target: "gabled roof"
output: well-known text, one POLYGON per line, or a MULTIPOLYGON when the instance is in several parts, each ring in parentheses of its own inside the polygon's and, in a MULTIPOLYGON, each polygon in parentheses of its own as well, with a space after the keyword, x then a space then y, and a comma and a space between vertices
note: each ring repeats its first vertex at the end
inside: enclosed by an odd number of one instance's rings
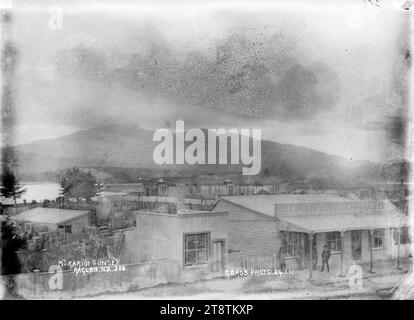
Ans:
POLYGON ((173 197, 161 196, 142 196, 138 197, 138 195, 102 195, 104 196, 99 196, 97 197, 98 201, 108 201, 110 202, 115 201, 126 202, 131 201, 135 201, 162 202, 177 202, 177 198, 173 197))
POLYGON ((351 199, 335 195, 327 194, 281 194, 277 195, 263 195, 241 196, 225 196, 218 199, 217 203, 223 200, 228 202, 251 210, 271 217, 275 217, 275 204, 285 204, 304 203, 327 202, 337 202, 352 201, 351 199))
POLYGON ((36 207, 38 208, 31 209, 10 217, 10 219, 18 221, 22 221, 26 222, 44 224, 63 224, 81 217, 87 215, 89 211, 85 210, 75 210, 52 208, 48 208, 36 207))
POLYGON ((401 214, 395 213, 369 213, 365 214, 361 213, 357 213, 353 214, 336 214, 321 216, 310 216, 302 217, 304 216, 283 217, 281 220, 291 225, 291 230, 310 232, 322 232, 339 231, 362 230, 389 228, 394 228, 401 227, 407 224, 407 217, 401 214))
POLYGON ((125 193, 134 192, 144 192, 144 185, 139 183, 126 183, 124 184, 107 184, 102 187, 100 191, 101 192, 110 192, 117 193, 121 192, 125 193))
POLYGON ((193 183, 204 185, 218 185, 223 184, 226 182, 230 182, 237 185, 273 185, 278 184, 282 181, 280 178, 272 177, 254 176, 232 175, 225 175, 219 176, 215 175, 213 176, 205 175, 201 175, 194 179, 193 178, 193 183))
POLYGON ((399 212, 392 204, 385 200, 383 210, 364 210, 358 209, 352 210, 346 213, 342 212, 316 212, 310 215, 297 214, 279 215, 275 213, 275 204, 298 204, 348 202, 355 203, 362 202, 359 200, 356 201, 351 199, 339 196, 322 194, 293 194, 291 195, 266 195, 223 197, 217 200, 212 209, 221 201, 225 201, 235 205, 243 207, 257 213, 272 217, 276 217, 282 224, 282 229, 287 228, 292 231, 307 232, 323 232, 336 231, 359 230, 386 228, 395 228, 407 225, 408 221, 407 217, 399 212))

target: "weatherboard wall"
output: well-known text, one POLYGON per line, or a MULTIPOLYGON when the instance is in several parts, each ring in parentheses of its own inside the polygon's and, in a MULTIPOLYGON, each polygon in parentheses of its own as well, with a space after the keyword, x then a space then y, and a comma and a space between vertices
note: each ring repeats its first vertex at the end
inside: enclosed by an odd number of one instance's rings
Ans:
POLYGON ((209 263, 205 265, 198 266, 209 270, 212 261, 213 247, 212 245, 214 240, 223 240, 225 244, 225 248, 223 248, 224 259, 226 259, 227 253, 227 242, 228 242, 226 225, 227 213, 221 212, 179 215, 155 213, 136 212, 136 228, 131 229, 124 232, 124 243, 121 257, 124 263, 136 263, 163 260, 179 260, 184 270, 184 264, 184 235, 190 233, 209 233, 209 263))
POLYGON ((278 235, 277 230, 277 225, 274 219, 245 208, 233 204, 224 200, 220 200, 214 208, 214 210, 223 211, 221 210, 228 211, 228 218, 227 222, 228 232, 228 246, 230 250, 238 252, 242 254, 255 255, 272 255, 277 254, 277 239, 278 235))

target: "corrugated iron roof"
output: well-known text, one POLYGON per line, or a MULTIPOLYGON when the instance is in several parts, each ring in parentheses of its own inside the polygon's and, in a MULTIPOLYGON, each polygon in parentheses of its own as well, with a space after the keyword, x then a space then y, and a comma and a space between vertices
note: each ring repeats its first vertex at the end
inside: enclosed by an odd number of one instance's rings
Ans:
POLYGON ((379 213, 361 214, 358 213, 354 214, 335 214, 324 216, 303 216, 283 217, 281 220, 299 228, 298 231, 319 232, 341 231, 374 229, 387 228, 394 228, 401 227, 407 224, 407 218, 401 214, 393 213, 387 213, 377 214, 379 213))
POLYGON ((335 195, 329 194, 280 194, 278 195, 263 195, 241 196, 227 196, 221 197, 218 201, 222 199, 229 202, 246 208, 269 216, 274 217, 275 215, 275 204, 284 204, 305 203, 328 202, 337 202, 352 201, 351 199, 335 195))
POLYGON ((287 204, 347 202, 356 202, 355 200, 335 195, 317 194, 293 194, 289 195, 264 195, 223 197, 218 199, 216 203, 223 200, 271 217, 278 217, 283 224, 291 230, 295 230, 301 232, 323 232, 336 231, 359 230, 400 227, 408 224, 407 216, 401 214, 390 202, 385 202, 385 206, 383 210, 379 211, 364 211, 358 210, 354 212, 342 213, 344 212, 335 212, 307 215, 288 215, 278 216, 275 212, 275 204, 287 204))
POLYGON ((84 210, 74 210, 54 208, 48 208, 36 207, 38 208, 31 209, 10 217, 10 219, 21 221, 25 221, 33 223, 48 224, 62 224, 85 215, 90 211, 84 210))

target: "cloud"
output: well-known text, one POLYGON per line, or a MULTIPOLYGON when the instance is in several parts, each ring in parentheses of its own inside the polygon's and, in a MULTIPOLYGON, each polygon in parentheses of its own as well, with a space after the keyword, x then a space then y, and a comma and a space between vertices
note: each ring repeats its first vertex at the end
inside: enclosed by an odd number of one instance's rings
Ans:
MULTIPOLYGON (((340 10, 328 16, 323 10, 278 12, 244 12, 231 9, 183 14, 135 13, 128 15, 101 14, 69 15, 65 18, 65 28, 52 36, 43 18, 33 14, 21 16, 16 36, 21 57, 16 75, 16 102, 19 124, 32 123, 84 128, 112 123, 133 123, 149 127, 162 126, 167 120, 190 119, 208 126, 245 125, 266 128, 271 132, 267 136, 271 139, 304 144, 307 137, 320 142, 309 146, 331 146, 324 151, 341 154, 341 136, 351 136, 348 153, 352 153, 356 143, 360 143, 361 156, 366 145, 365 157, 372 158, 372 148, 382 148, 385 132, 395 132, 391 124, 396 108, 408 103, 399 92, 409 81, 400 75, 406 73, 406 67, 393 69, 396 59, 397 43, 402 17, 381 11, 362 15, 366 28, 349 28, 349 18, 355 14, 340 10), (372 136, 369 144, 361 144, 363 134, 372 136), (330 134, 334 136, 330 145, 322 138, 330 134), (352 135, 355 130, 361 131, 358 136, 352 135)), ((411 54, 402 49, 401 54, 407 61, 411 61, 411 54)))
POLYGON ((330 110, 334 108, 336 103, 339 98, 339 81, 336 75, 325 65, 318 63, 313 69, 305 67, 299 64, 292 66, 284 75, 280 81, 276 89, 279 94, 281 107, 274 111, 284 119, 289 120, 302 120, 312 118, 321 112, 330 110))
POLYGON ((62 76, 72 76, 82 79, 116 83, 149 95, 165 97, 177 102, 193 104, 258 118, 274 117, 278 120, 301 120, 308 119, 321 112, 334 107, 338 96, 339 81, 334 72, 325 64, 318 62, 309 67, 298 63, 292 51, 292 44, 283 37, 281 33, 274 31, 264 35, 258 27, 247 34, 243 34, 237 29, 222 39, 216 40, 208 48, 188 49, 176 48, 167 41, 156 27, 149 28, 152 36, 141 39, 144 51, 126 55, 119 53, 118 59, 125 61, 124 66, 113 68, 106 66, 105 53, 94 47, 88 47, 84 44, 65 47, 57 51, 55 60, 57 71, 62 76))
POLYGON ((60 50, 55 57, 55 66, 58 73, 62 75, 68 75, 78 77, 79 79, 94 80, 103 80, 107 71, 104 54, 97 49, 91 47, 87 47, 82 44, 79 44, 72 48, 68 49, 60 50))

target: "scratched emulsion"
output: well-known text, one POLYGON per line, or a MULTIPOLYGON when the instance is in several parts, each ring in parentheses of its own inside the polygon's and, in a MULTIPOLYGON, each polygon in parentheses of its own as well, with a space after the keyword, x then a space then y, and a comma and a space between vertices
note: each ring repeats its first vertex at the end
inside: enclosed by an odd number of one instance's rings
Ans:
MULTIPOLYGON (((1 11, 1 74, 2 78, 1 109, 1 170, 0 174, 1 180, 1 195, 7 197, 18 184, 16 176, 17 162, 14 154, 13 145, 15 120, 14 113, 14 81, 17 51, 11 38, 11 26, 13 22, 11 13, 6 11, 1 11)), ((2 289, 3 284, 13 292, 16 288, 15 275, 21 272, 21 262, 17 252, 23 245, 23 241, 15 237, 15 230, 8 220, 1 219, 0 238, 1 276, 7 276, 2 279, 0 289, 2 289)), ((16 196, 13 200, 16 201, 16 196)))
MULTIPOLYGON (((281 127, 272 138, 291 142, 295 140, 302 141, 301 134, 317 136, 327 133, 335 135, 342 130, 348 145, 358 141, 347 130, 363 131, 365 136, 358 140, 372 139, 366 145, 379 144, 372 155, 363 155, 367 159, 379 160, 403 156, 405 145, 404 140, 408 106, 408 75, 410 55, 408 44, 408 16, 395 17, 372 8, 372 16, 367 13, 365 26, 354 25, 352 12, 341 11, 333 12, 329 20, 334 30, 329 34, 329 24, 324 27, 300 16, 313 13, 304 8, 301 14, 290 12, 249 12, 241 10, 219 10, 210 12, 195 18, 169 16, 160 18, 155 14, 139 14, 133 30, 127 17, 121 24, 115 20, 117 28, 124 31, 117 37, 102 35, 101 31, 74 33, 53 44, 48 54, 50 63, 44 63, 60 79, 74 79, 70 84, 94 83, 90 90, 93 99, 70 97, 52 107, 56 109, 68 104, 61 113, 63 122, 89 127, 104 123, 127 122, 142 117, 140 103, 156 105, 162 99, 178 106, 193 106, 194 112, 205 111, 206 115, 219 110, 222 114, 254 121, 262 125, 267 120, 276 121, 274 128, 281 127), (112 101, 110 92, 120 88, 129 94, 140 94, 148 99, 137 97, 138 103, 112 101), (380 36, 385 30, 377 30, 374 22, 381 14, 389 19, 390 35, 380 36), (296 138, 284 138, 283 128, 289 127, 296 138), (342 24, 332 24, 336 13, 342 24), (76 99, 82 100, 76 105, 70 102, 76 99), (302 127, 298 132, 292 128, 302 127), (126 112, 126 104, 131 105, 126 112), (103 91, 99 86, 109 89, 103 91)), ((172 105, 167 114, 160 113, 156 119, 164 117, 166 123, 184 114, 172 105)), ((66 17, 66 27, 72 22, 66 17)), ((355 153, 349 145, 349 154, 355 153)), ((361 155, 347 157, 352 159, 361 155)))
MULTIPOLYGON (((340 86, 340 82, 336 73, 321 58, 308 65, 300 62, 296 55, 298 49, 291 31, 276 27, 273 23, 264 23, 261 18, 269 20, 269 15, 240 12, 230 17, 231 25, 223 31, 226 35, 218 40, 203 34, 208 40, 208 46, 194 47, 189 46, 181 47, 168 41, 163 30, 152 20, 143 23, 146 36, 140 34, 141 51, 125 58, 123 66, 112 70, 105 62, 105 57, 100 50, 81 45, 65 50, 59 50, 56 59, 56 64, 60 72, 77 76, 84 79, 118 83, 129 88, 152 95, 167 97, 178 102, 204 106, 237 114, 262 118, 270 117, 282 120, 298 119, 303 120, 335 107, 340 86)), ((220 20, 226 18, 226 11, 212 14, 213 19, 220 20)))
POLYGON ((13 145, 13 139, 14 113, 13 80, 16 61, 17 52, 10 38, 10 27, 12 23, 12 18, 11 13, 5 10, 1 10, 1 27, 2 35, 1 62, 2 82, 1 117, 2 139, 2 146, 8 146, 13 145))
POLYGON ((14 102, 15 98, 15 87, 14 82, 17 54, 17 50, 12 40, 11 34, 12 34, 11 30, 13 22, 13 18, 11 12, 6 10, 1 10, 1 40, 1 75, 2 79, 1 92, 1 172, 1 177, 2 187, 7 181, 7 176, 11 176, 14 174, 9 174, 16 170, 17 164, 13 149, 14 141, 15 113, 15 106, 14 102))
POLYGON ((411 54, 409 38, 410 21, 408 19, 402 26, 402 28, 399 41, 398 56, 394 65, 392 77, 390 99, 393 106, 390 106, 392 113, 387 119, 386 126, 385 128, 388 134, 387 137, 390 143, 394 148, 395 155, 401 157, 407 156, 404 154, 407 144, 407 133, 409 122, 409 87, 410 83, 409 78, 411 66, 411 54))
POLYGON ((382 1, 362 1, 356 6, 343 3, 310 6, 299 4, 288 6, 217 6, 148 8, 126 0, 116 5, 72 5, 65 0, 55 7, 42 0, 35 4, 27 0, 27 5, 1 14, 1 194, 7 201, 2 219, 15 221, 26 244, 20 262, 16 253, 25 243, 16 241, 14 224, 2 225, 2 276, 22 273, 17 282, 10 276, 8 297, 77 297, 113 290, 115 296, 127 287, 133 297, 140 297, 134 289, 169 282, 154 294, 177 296, 208 292, 214 299, 264 293, 270 298, 291 294, 288 290, 319 297, 343 282, 357 268, 371 279, 363 284, 378 293, 372 274, 393 286, 400 269, 413 261, 407 224, 409 194, 407 148, 409 121, 409 79, 411 60, 409 13, 382 7, 382 1), (221 151, 208 143, 207 128, 237 131, 258 128, 257 148, 261 165, 254 176, 244 177, 239 168, 215 161, 223 155, 247 165, 237 147, 221 151), (41 192, 42 203, 18 188, 18 180, 61 186, 59 197, 41 192), (167 131, 171 143, 159 158, 176 159, 165 165, 156 158, 154 134, 167 131), (200 147, 194 142, 178 137, 191 129, 200 133, 200 147), (216 151, 209 164, 186 161, 193 158, 216 151), (29 295, 19 284, 34 278, 29 295), (4 195, 7 178, 12 191, 4 195), (257 262, 247 273, 238 271, 257 262), (278 278, 263 278, 278 273, 278 278))
POLYGON ((385 129, 387 141, 389 148, 389 154, 392 158, 387 162, 393 167, 399 177, 400 181, 404 181, 408 179, 410 167, 410 163, 406 160, 411 158, 408 149, 408 145, 410 142, 408 135, 410 123, 409 112, 410 103, 409 98, 409 94, 411 63, 411 48, 409 40, 410 20, 406 20, 402 25, 399 41, 398 55, 393 67, 393 71, 391 79, 391 88, 389 98, 390 104, 388 114, 385 118, 384 124, 382 129, 385 129))

